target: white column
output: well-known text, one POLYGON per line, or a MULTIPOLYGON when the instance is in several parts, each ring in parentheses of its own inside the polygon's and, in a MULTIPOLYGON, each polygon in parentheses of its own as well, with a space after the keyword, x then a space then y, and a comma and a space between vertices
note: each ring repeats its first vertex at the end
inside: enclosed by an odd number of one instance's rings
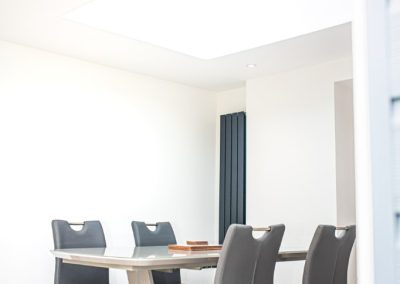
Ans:
POLYGON ((392 205, 393 196, 390 181, 391 177, 390 148, 390 101, 388 88, 387 59, 387 0, 355 0, 353 32, 354 77, 355 91, 354 95, 355 129, 356 183, 357 224, 358 228, 357 236, 358 284, 394 284, 394 217, 392 205))

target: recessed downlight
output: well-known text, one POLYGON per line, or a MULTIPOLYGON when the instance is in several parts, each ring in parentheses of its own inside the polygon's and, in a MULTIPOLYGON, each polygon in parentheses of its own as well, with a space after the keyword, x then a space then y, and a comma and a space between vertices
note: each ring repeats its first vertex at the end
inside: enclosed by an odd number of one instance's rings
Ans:
POLYGON ((251 64, 247 64, 246 67, 251 69, 252 68, 256 68, 257 66, 257 65, 253 63, 251 64))

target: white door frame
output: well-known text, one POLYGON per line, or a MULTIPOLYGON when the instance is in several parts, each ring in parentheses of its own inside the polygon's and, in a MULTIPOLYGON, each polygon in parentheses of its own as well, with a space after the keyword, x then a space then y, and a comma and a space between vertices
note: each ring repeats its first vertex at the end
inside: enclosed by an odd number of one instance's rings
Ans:
POLYGON ((388 0, 355 0, 354 8, 353 35, 354 81, 354 105, 356 177, 357 236, 358 284, 389 284, 394 283, 394 221, 393 196, 391 184, 391 172, 390 103, 388 67, 388 43, 387 39, 388 31, 388 0))

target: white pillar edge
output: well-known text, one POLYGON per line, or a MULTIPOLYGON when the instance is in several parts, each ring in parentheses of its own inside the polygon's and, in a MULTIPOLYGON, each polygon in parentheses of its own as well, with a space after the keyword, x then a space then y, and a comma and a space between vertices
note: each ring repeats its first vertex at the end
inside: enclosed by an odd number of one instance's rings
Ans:
POLYGON ((388 0, 355 0, 354 7, 353 33, 354 93, 355 152, 356 176, 357 237, 358 284, 388 284, 395 283, 394 270, 394 225, 393 196, 390 182, 391 178, 390 147, 390 99, 388 87, 387 48, 387 18, 388 0))

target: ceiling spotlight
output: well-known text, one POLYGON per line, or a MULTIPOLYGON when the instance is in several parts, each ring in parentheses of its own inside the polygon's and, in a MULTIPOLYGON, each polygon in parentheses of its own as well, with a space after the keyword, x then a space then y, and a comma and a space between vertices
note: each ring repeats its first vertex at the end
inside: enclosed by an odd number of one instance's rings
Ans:
POLYGON ((247 64, 246 67, 249 68, 254 68, 258 66, 255 64, 247 64))

